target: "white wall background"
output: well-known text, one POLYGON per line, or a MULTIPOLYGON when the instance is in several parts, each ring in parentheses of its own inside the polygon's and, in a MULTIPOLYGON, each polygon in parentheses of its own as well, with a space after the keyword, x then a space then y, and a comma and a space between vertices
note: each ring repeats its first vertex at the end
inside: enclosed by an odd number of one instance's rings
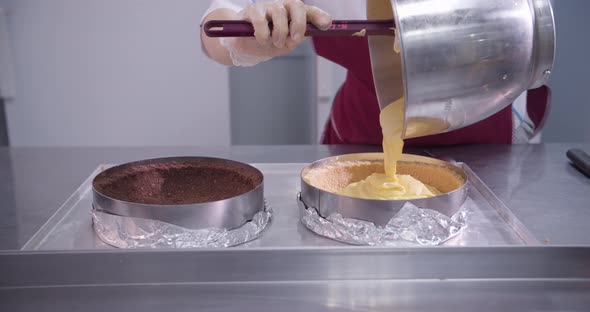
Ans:
POLYGON ((0 4, 8 13, 8 21, 15 73, 15 98, 6 102, 10 141, 13 146, 56 146, 205 145, 228 145, 230 141, 228 71, 205 58, 201 51, 199 37, 199 19, 210 2, 197 0, 0 0, 0 4))
POLYGON ((590 0, 558 0, 553 3, 556 26, 557 50, 553 73, 550 79, 550 85, 552 89, 552 105, 551 110, 544 133, 544 142, 590 142, 590 93, 588 89, 590 85, 590 62, 588 62, 588 54, 590 50, 590 43, 587 33, 590 28, 590 20, 587 15, 590 10, 590 0))
POLYGON ((318 56, 316 69, 317 71, 317 96, 316 129, 318 129, 317 134, 317 142, 321 142, 321 140, 326 123, 329 116, 333 101, 336 94, 345 80, 347 72, 345 68, 322 57, 318 56))

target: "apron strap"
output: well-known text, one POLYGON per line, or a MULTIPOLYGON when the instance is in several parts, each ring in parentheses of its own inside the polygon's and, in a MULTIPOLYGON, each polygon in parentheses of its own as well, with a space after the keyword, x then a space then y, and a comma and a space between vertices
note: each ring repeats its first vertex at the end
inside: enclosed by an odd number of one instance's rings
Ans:
POLYGON ((551 105, 552 93, 550 87, 544 85, 539 88, 527 91, 527 113, 529 117, 535 126, 534 132, 532 138, 539 134, 544 127, 549 115, 551 109, 551 105))

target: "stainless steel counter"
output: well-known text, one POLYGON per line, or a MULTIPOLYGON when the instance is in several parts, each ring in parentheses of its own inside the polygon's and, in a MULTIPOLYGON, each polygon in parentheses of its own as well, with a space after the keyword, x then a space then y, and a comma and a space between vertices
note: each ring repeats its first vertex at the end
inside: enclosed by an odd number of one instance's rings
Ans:
MULTIPOLYGON (((325 157, 347 153, 375 151, 380 147, 352 146, 237 146, 233 147, 139 148, 0 148, 0 246, 0 250, 13 250, 21 247, 99 164, 126 162, 141 159, 166 156, 197 155, 221 157, 252 163, 311 162, 325 157)), ((587 224, 590 219, 590 180, 570 165, 565 155, 568 148, 577 147, 590 151, 590 144, 545 144, 541 145, 512 145, 470 146, 426 149, 437 157, 448 157, 467 163, 507 205, 538 239, 547 244, 556 245, 590 245, 590 236, 586 235, 587 224)), ((415 149, 408 152, 424 155, 425 149, 415 149)))
POLYGON ((0 311, 9 311, 266 311, 495 311, 587 311, 590 306, 590 271, 586 268, 590 258, 589 248, 462 248, 417 248, 405 249, 371 248, 359 253, 354 248, 305 250, 291 249, 266 250, 220 249, 203 252, 186 250, 126 251, 105 251, 98 253, 32 253, 0 255, 0 311))
POLYGON ((228 158, 251 163, 308 162, 332 155, 357 152, 376 151, 376 147, 279 146, 269 147, 195 148, 14 148, 0 150, 0 250, 0 298, 0 311, 76 310, 97 311, 160 310, 183 311, 301 311, 305 310, 420 311, 527 311, 552 310, 587 311, 590 306, 590 271, 586 268, 590 258, 590 239, 586 233, 590 212, 590 179, 569 165, 564 153, 568 148, 575 147, 590 150, 590 145, 549 144, 545 145, 459 147, 408 151, 417 154, 430 154, 467 163, 508 206, 533 234, 550 247, 471 247, 403 248, 340 247, 253 249, 236 248, 209 250, 128 250, 73 252, 39 252, 7 251, 20 248, 99 164, 124 162, 161 156, 202 155, 228 158), (558 247, 554 245, 578 245, 582 247, 558 247))

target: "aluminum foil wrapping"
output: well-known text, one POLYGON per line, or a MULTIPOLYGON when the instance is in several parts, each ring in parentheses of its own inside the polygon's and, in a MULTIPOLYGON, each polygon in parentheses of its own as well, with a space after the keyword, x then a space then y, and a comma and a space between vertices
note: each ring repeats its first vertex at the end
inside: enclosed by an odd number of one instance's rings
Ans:
POLYGON ((380 227, 370 222, 354 219, 343 218, 341 214, 334 214, 325 218, 319 215, 316 209, 311 208, 307 209, 301 204, 301 222, 309 229, 319 235, 342 242, 357 245, 401 247, 408 246, 434 246, 439 245, 456 236, 467 226, 467 210, 464 205, 452 218, 433 210, 419 208, 408 202, 400 210, 384 227, 380 227))
POLYGON ((124 217, 98 211, 92 208, 92 219, 95 232, 101 240, 112 246, 121 248, 218 248, 236 246, 258 238, 271 220, 273 211, 269 205, 265 203, 265 209, 255 214, 251 221, 236 229, 228 230, 213 228, 194 230, 155 220, 129 217, 124 217))

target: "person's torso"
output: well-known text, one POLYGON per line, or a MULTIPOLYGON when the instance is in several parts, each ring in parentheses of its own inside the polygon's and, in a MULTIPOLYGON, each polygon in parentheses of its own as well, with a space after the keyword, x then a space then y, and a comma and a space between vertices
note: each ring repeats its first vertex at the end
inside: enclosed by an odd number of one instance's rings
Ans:
MULTIPOLYGON (((335 135, 326 137, 323 143, 332 144, 381 144, 383 138, 379 122, 380 111, 375 90, 371 67, 368 41, 366 37, 317 37, 313 39, 316 51, 319 55, 340 65, 348 70, 346 80, 335 97, 327 130, 332 130, 335 135)), ((442 134, 419 138, 406 140, 406 145, 447 145, 477 143, 489 143, 506 144, 512 142, 512 111, 510 106, 498 113, 469 127, 442 134)))

